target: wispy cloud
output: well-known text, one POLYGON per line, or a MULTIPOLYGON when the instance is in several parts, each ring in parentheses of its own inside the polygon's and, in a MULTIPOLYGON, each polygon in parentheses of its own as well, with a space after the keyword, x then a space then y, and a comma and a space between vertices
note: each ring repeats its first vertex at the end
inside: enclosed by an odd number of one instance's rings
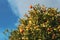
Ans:
POLYGON ((33 4, 31 5, 36 4, 40 2, 40 0, 8 0, 9 4, 10 4, 13 11, 17 16, 22 17, 23 17, 24 13, 26 13, 29 8, 30 5, 33 4))
POLYGON ((8 2, 9 2, 14 13, 19 17, 23 17, 24 13, 26 13, 28 11, 29 7, 29 5, 33 4, 31 5, 35 4, 39 4, 38 3, 48 6, 46 7, 53 7, 60 8, 59 4, 60 6, 60 0, 8 0, 8 2))

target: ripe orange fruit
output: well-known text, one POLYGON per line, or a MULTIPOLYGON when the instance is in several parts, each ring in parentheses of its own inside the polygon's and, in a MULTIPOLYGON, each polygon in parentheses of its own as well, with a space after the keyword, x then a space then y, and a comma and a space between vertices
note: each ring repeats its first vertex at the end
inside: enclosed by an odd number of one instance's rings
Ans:
POLYGON ((32 8, 32 5, 30 5, 29 8, 32 8))
POLYGON ((23 33, 25 31, 22 29, 20 29, 20 33, 23 33))

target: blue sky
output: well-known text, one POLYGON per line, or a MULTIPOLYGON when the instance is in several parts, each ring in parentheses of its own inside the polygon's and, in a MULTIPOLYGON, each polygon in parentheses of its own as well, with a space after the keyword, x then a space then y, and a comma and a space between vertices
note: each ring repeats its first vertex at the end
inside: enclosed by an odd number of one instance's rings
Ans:
POLYGON ((18 18, 13 12, 7 0, 0 0, 0 40, 4 40, 4 38, 6 38, 2 32, 6 29, 8 28, 11 29, 15 29, 15 23, 17 22, 18 18))
MULTIPOLYGON (((32 5, 40 3, 38 4, 43 5, 45 5, 47 7, 52 7, 59 8, 60 10, 60 0, 0 0, 0 40, 5 40, 6 37, 6 40, 8 40, 6 36, 2 33, 4 30, 8 28, 9 30, 14 29, 16 29, 18 23, 18 19, 23 17, 24 13, 27 13, 28 9, 29 11, 29 6, 32 5)), ((7 34, 7 36, 8 36, 8 35, 7 34)))

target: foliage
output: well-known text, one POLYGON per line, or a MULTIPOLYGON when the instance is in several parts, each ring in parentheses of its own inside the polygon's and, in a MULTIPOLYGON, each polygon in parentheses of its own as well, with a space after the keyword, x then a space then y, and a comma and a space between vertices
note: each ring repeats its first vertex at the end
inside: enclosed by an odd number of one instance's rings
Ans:
POLYGON ((43 4, 41 7, 39 4, 37 5, 32 6, 31 4, 30 9, 32 9, 28 11, 28 14, 23 15, 26 17, 21 19, 20 20, 20 26, 19 24, 17 30, 15 30, 10 33, 12 35, 9 36, 9 40, 60 40, 60 12, 56 9, 58 8, 46 8, 43 4))

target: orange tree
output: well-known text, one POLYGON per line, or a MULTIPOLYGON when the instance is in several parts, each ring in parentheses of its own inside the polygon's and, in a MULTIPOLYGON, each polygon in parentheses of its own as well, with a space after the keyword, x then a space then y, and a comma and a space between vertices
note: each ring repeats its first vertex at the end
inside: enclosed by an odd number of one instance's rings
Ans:
POLYGON ((24 18, 20 18, 20 22, 19 20, 20 24, 18 26, 17 30, 11 31, 9 38, 9 40, 60 40, 60 12, 56 9, 58 8, 46 8, 43 4, 41 7, 38 3, 38 5, 33 5, 35 6, 30 5, 30 11, 29 9, 28 14, 23 15, 26 16, 24 18))

